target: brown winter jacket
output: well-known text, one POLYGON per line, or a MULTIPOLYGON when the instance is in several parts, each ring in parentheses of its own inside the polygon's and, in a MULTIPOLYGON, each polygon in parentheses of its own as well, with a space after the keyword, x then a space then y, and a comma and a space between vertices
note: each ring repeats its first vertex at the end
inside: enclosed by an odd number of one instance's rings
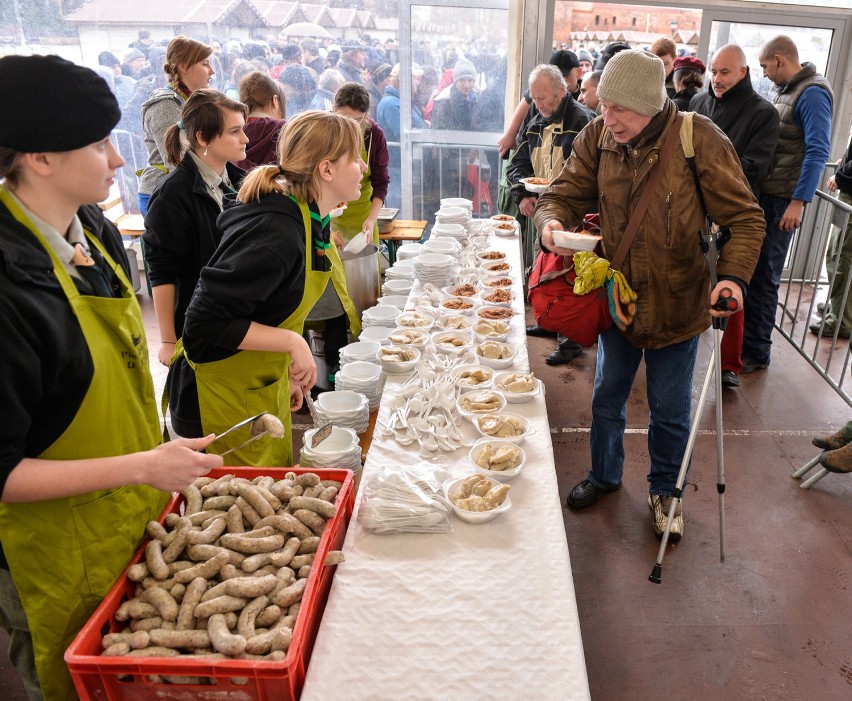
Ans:
MULTIPOLYGON (((704 214, 679 139, 621 269, 638 296, 635 319, 624 335, 637 347, 658 348, 682 342, 699 334, 709 326, 709 274, 698 242, 704 214)), ((574 140, 572 152, 561 173, 539 198, 534 219, 539 232, 552 219, 567 227, 580 225, 585 214, 599 208, 606 257, 613 256, 653 165, 657 162, 666 130, 678 114, 675 104, 668 100, 664 108, 629 146, 616 143, 600 117, 589 124, 574 140)), ((763 213, 752 194, 731 143, 710 120, 696 114, 693 124, 695 163, 702 186, 704 200, 714 223, 732 228, 732 240, 723 248, 717 267, 718 274, 749 282, 758 258, 765 231, 763 213)))

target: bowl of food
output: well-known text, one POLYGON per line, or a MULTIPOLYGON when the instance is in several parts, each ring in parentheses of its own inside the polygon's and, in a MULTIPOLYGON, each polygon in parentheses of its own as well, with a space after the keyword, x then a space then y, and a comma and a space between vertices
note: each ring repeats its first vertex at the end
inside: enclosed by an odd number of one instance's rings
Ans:
POLYGON ((471 317, 458 314, 449 314, 438 317, 435 324, 438 328, 446 330, 453 330, 468 331, 473 325, 473 320, 471 317))
POLYGON ((495 413, 503 410, 506 405, 506 399, 501 393, 487 389, 477 389, 479 390, 461 393, 456 402, 459 414, 464 418, 471 420, 475 417, 495 413))
POLYGON ((477 473, 467 477, 448 480, 443 484, 444 494, 452 506, 456 516, 462 520, 476 524, 488 522, 511 509, 511 501, 508 495, 511 486, 477 473))
POLYGON ((444 313, 449 313, 453 315, 472 315, 477 305, 473 299, 465 297, 450 297, 440 302, 439 306, 444 313))
POLYGON ((499 276, 508 275, 511 271, 511 266, 506 260, 500 260, 494 261, 488 260, 490 261, 482 261, 479 266, 484 270, 487 276, 499 276))
POLYGON ((413 328, 425 330, 431 329, 435 322, 434 318, 417 311, 402 313, 397 319, 397 326, 404 328, 413 328))
POLYGON ((408 372, 414 368, 421 356, 421 351, 412 346, 396 345, 389 345, 387 346, 382 346, 379 352, 379 360, 384 371, 388 373, 403 373, 408 372))
POLYGON ((518 445, 522 444, 527 436, 532 435, 535 431, 530 425, 528 419, 518 414, 504 411, 499 413, 476 416, 472 422, 474 427, 483 438, 502 438, 518 445))
POLYGON ((552 231, 554 244, 558 247, 577 251, 592 251, 603 237, 586 231, 577 232, 563 231, 552 231))
POLYGON ((333 209, 329 213, 329 217, 334 218, 341 216, 345 210, 347 206, 346 202, 341 202, 333 209))
POLYGON ((477 364, 469 364, 456 367, 452 372, 451 376, 455 385, 464 393, 470 391, 491 388, 495 371, 491 368, 477 364))
POLYGON ((471 463, 476 470, 490 478, 502 482, 510 480, 517 476, 522 470, 526 459, 526 455, 522 448, 511 441, 503 439, 484 438, 477 441, 471 449, 468 456, 471 463))
POLYGON ((506 307, 490 306, 483 306, 476 310, 476 314, 477 318, 491 321, 496 320, 508 321, 515 315, 511 308, 506 307))
POLYGON ((432 334, 432 342, 436 352, 453 355, 459 355, 470 350, 473 344, 472 333, 461 331, 439 331, 432 334))
POLYGON ((518 352, 517 348, 507 343, 488 340, 480 343, 476 345, 474 350, 478 361, 482 364, 495 369, 504 369, 512 366, 517 356, 518 352))
POLYGON ((519 228, 517 222, 499 223, 495 221, 492 225, 492 230, 495 235, 505 237, 515 236, 519 228))
POLYGON ((398 327, 390 332, 388 339, 389 344, 397 346, 411 346, 422 352, 429 340, 429 334, 428 330, 424 330, 411 328, 398 327))
POLYGON ((495 276, 487 276, 479 282, 483 289, 492 289, 501 287, 508 288, 512 287, 514 280, 510 277, 506 275, 499 275, 495 276))
POLYGON ((510 326, 506 321, 480 319, 473 325, 474 338, 479 343, 490 341, 505 342, 510 334, 510 326))
POLYGON ((500 251, 486 250, 487 251, 482 251, 476 254, 477 259, 480 263, 488 261, 501 261, 506 259, 506 254, 500 251))
POLYGON ((522 178, 520 182, 522 182, 528 192, 537 193, 542 193, 547 190, 550 184, 550 180, 545 178, 533 177, 529 177, 525 178, 522 178))
POLYGON ((535 377, 534 372, 526 373, 502 372, 495 375, 494 380, 495 389, 499 390, 509 403, 517 404, 529 402, 531 399, 539 394, 542 388, 542 383, 541 379, 535 377))
POLYGON ((475 297, 479 291, 473 284, 467 283, 459 285, 452 285, 442 288, 442 291, 450 297, 475 297))
POLYGON ((516 218, 510 215, 500 213, 492 216, 491 215, 490 220, 494 223, 500 223, 511 224, 517 222, 516 218))
POLYGON ((490 306, 507 307, 511 307, 514 297, 507 287, 498 287, 491 289, 483 290, 479 297, 483 305, 490 306))

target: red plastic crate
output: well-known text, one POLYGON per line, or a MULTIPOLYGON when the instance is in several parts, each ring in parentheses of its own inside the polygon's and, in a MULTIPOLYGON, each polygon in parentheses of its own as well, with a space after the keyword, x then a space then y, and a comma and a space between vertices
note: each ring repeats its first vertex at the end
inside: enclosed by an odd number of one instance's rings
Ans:
MULTIPOLYGON (((124 626, 114 620, 114 613, 125 600, 133 597, 136 585, 123 574, 66 651, 65 658, 78 694, 82 700, 146 701, 152 699, 182 701, 202 698, 208 701, 223 699, 286 701, 299 698, 320 620, 326 604, 334 569, 333 565, 311 570, 303 597, 292 640, 285 659, 279 662, 244 660, 205 660, 201 658, 135 658, 101 656, 103 635, 120 630, 124 626), (213 685, 161 683, 149 681, 148 675, 196 676, 213 678, 213 685), (231 678, 242 678, 246 683, 234 683, 231 678)), ((227 467, 210 471, 210 477, 217 477, 230 473, 249 478, 268 475, 282 480, 288 471, 298 474, 314 472, 324 479, 343 482, 336 500, 337 513, 326 525, 315 558, 322 563, 328 551, 341 548, 354 505, 353 474, 350 470, 299 468, 241 468, 227 467)), ((168 513, 177 512, 185 501, 181 495, 174 495, 159 518, 162 523, 168 513)), ((144 556, 144 542, 128 566, 138 563, 144 556)))

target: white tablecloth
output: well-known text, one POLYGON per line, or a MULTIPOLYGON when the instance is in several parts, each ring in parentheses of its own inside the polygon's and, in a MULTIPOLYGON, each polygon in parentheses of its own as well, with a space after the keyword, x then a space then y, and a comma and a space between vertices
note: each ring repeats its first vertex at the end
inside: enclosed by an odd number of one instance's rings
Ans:
MULTIPOLYGON (((527 416, 536 432, 522 444, 528 458, 521 474, 510 482, 512 510, 483 525, 468 524, 452 516, 452 534, 399 534, 377 535, 364 529, 358 519, 361 491, 343 548, 346 560, 338 567, 313 651, 302 696, 303 701, 338 699, 373 701, 485 699, 555 701, 590 698, 571 571, 544 397, 540 396, 525 404, 509 404, 506 409, 527 416)), ((382 468, 422 462, 415 446, 403 447, 376 432, 364 468, 362 485, 382 468)), ((521 283, 515 282, 511 343, 520 348, 514 371, 528 371, 521 283)), ((494 237, 491 248, 508 252, 515 278, 521 278, 518 239, 494 237)), ((448 455, 442 467, 464 474, 469 472, 466 447, 448 455)), ((391 410, 385 405, 402 381, 389 374, 377 419, 386 423, 391 410)), ((471 426, 466 426, 467 436, 477 438, 471 426)))

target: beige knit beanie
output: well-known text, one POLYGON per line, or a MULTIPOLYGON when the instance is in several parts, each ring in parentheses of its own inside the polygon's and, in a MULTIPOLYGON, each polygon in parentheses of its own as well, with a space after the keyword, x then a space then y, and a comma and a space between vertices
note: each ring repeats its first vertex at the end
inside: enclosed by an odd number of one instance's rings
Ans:
POLYGON ((620 106, 645 116, 653 116, 662 110, 667 98, 665 90, 665 69, 660 58, 648 52, 636 50, 618 52, 607 62, 597 88, 598 98, 612 102, 620 106))

